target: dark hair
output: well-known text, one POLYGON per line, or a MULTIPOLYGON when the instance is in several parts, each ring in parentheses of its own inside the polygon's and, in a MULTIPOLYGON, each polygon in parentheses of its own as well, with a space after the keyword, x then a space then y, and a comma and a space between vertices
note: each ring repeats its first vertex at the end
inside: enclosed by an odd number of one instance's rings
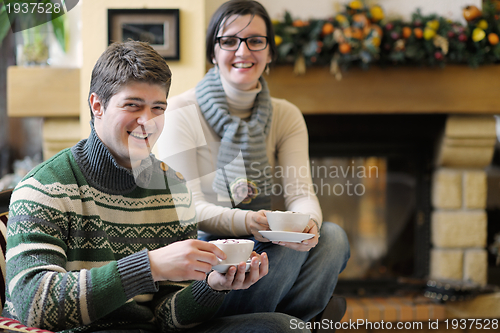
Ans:
POLYGON ((128 40, 130 41, 119 43, 114 43, 110 45, 97 61, 93 69, 91 79, 89 95, 89 103, 92 121, 94 117, 90 103, 90 95, 95 92, 103 104, 105 110, 113 95, 117 94, 123 87, 132 82, 142 82, 152 84, 157 84, 165 88, 167 96, 170 88, 171 80, 171 72, 164 58, 157 53, 149 44, 143 42, 128 40))
POLYGON ((214 57, 214 50, 219 32, 222 24, 228 17, 235 15, 242 16, 250 14, 254 17, 257 16, 261 17, 264 21, 266 25, 268 41, 269 41, 268 47, 269 47, 272 60, 277 59, 277 48, 275 42, 275 35, 273 25, 270 17, 266 10, 259 2, 250 0, 233 0, 226 2, 219 7, 212 16, 207 30, 206 41, 206 57, 208 62, 211 63, 214 57))

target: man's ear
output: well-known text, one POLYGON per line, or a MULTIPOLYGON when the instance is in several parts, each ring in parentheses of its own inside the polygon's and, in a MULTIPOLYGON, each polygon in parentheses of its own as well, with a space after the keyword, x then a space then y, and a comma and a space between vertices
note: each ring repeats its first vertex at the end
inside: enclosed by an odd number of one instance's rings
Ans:
POLYGON ((104 106, 99 98, 96 93, 92 93, 89 98, 91 109, 94 116, 94 118, 100 119, 104 113, 104 106))

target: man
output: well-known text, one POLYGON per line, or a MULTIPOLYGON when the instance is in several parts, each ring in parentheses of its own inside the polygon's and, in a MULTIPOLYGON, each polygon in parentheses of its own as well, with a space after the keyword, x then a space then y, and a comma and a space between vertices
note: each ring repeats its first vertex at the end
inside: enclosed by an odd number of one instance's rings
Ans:
POLYGON ((146 43, 130 41, 112 45, 101 55, 92 72, 89 100, 92 119, 90 136, 70 149, 66 149, 34 169, 18 184, 12 196, 9 217, 7 249, 7 283, 4 315, 17 319, 27 325, 51 330, 152 332, 188 329, 202 322, 195 331, 286 331, 292 317, 278 314, 255 314, 223 318, 207 322, 217 310, 226 294, 233 289, 246 289, 268 273, 268 260, 266 255, 253 254, 250 271, 245 274, 245 263, 231 267, 225 275, 212 271, 211 267, 227 256, 215 245, 196 240, 196 221, 191 195, 184 183, 183 176, 155 158, 150 151, 162 131, 171 75, 169 68, 162 57, 146 43))

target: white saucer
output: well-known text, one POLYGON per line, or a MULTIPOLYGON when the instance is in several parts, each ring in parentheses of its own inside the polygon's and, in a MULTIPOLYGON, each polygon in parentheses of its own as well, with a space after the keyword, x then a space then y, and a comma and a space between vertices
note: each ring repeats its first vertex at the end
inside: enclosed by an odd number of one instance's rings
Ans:
POLYGON ((259 233, 264 237, 270 240, 271 241, 279 241, 299 243, 303 241, 304 240, 309 239, 314 237, 314 234, 297 232, 274 231, 269 231, 271 230, 264 231, 260 230, 259 233))
MULTIPOLYGON (((224 274, 228 271, 229 267, 233 266, 237 266, 237 264, 221 264, 211 267, 216 271, 222 274, 224 274)), ((246 263, 246 270, 244 271, 248 272, 250 270, 251 260, 249 259, 246 263)))

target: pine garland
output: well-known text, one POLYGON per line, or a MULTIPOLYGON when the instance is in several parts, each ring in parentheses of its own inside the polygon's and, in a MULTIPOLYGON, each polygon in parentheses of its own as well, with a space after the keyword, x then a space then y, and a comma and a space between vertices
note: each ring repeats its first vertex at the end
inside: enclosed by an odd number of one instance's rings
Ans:
POLYGON ((327 19, 294 20, 287 11, 283 20, 273 22, 276 35, 275 39, 278 47, 278 64, 295 64, 294 70, 296 74, 304 73, 307 66, 318 65, 329 65, 332 73, 341 78, 341 70, 356 64, 367 69, 371 63, 385 66, 400 65, 423 65, 444 67, 446 63, 467 64, 472 67, 500 62, 500 0, 485 0, 482 11, 473 5, 462 9, 467 25, 452 21, 436 14, 422 15, 419 9, 414 12, 410 22, 399 20, 385 20, 383 8, 377 5, 368 7, 362 1, 356 0, 346 5, 343 12, 327 19))

